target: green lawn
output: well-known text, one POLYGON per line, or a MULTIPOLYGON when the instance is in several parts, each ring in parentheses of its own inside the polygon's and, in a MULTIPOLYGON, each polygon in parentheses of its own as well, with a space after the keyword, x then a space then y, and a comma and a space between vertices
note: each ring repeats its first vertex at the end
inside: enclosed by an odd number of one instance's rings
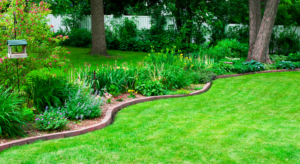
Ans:
POLYGON ((106 64, 106 63, 113 64, 117 61, 118 64, 121 64, 125 62, 135 64, 138 62, 143 61, 145 57, 149 53, 141 52, 122 51, 116 50, 108 50, 108 52, 110 56, 109 57, 90 55, 91 50, 92 49, 88 48, 66 47, 69 49, 67 50, 71 52, 69 55, 65 56, 70 59, 70 62, 76 66, 82 66, 86 61, 86 63, 90 63, 92 67, 97 65, 106 64))
POLYGON ((0 153, 0 163, 110 163, 230 163, 298 163, 300 159, 300 118, 299 114, 300 106, 300 89, 299 84, 300 72, 288 72, 284 73, 259 74, 215 80, 212 87, 208 92, 197 96, 174 99, 167 99, 139 104, 123 109, 117 114, 115 123, 101 130, 71 138, 40 142, 33 144, 12 148, 0 153))
MULTIPOLYGON (((114 50, 108 50, 108 52, 110 56, 109 57, 92 55, 90 54, 91 50, 90 48, 89 48, 67 47, 67 50, 71 52, 71 53, 66 56, 66 58, 70 59, 70 64, 77 68, 82 67, 87 63, 91 64, 91 68, 92 70, 96 69, 98 63, 99 67, 100 65, 110 63, 108 64, 113 64, 117 63, 119 65, 125 62, 135 65, 139 62, 143 61, 148 54, 149 53, 141 52, 124 51, 114 50)), ((60 69, 51 69, 51 74, 62 75, 69 75, 70 73, 70 69, 67 74, 63 70, 69 66, 65 66, 64 68, 60 69)), ((38 74, 44 74, 45 72, 49 72, 49 70, 47 69, 39 69, 41 70, 34 71, 29 75, 38 74)))

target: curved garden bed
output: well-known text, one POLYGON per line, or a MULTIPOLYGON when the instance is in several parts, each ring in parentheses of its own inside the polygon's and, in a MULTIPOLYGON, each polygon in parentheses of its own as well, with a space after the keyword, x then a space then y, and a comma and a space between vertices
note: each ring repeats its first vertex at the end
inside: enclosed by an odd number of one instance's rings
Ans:
MULTIPOLYGON (((31 137, 1 144, 0 145, 0 151, 2 151, 9 148, 14 146, 18 146, 28 144, 30 144, 39 140, 49 140, 63 138, 75 136, 101 129, 111 124, 113 120, 114 115, 120 110, 129 106, 140 103, 144 102, 157 100, 161 99, 174 98, 184 97, 197 95, 205 92, 208 91, 212 84, 211 82, 206 84, 205 85, 201 90, 185 95, 171 95, 155 96, 136 99, 135 99, 118 104, 120 105, 113 106, 107 109, 105 113, 105 117, 101 120, 101 122, 88 127, 77 130, 70 131, 51 134, 43 135, 44 136, 31 137)), ((241 74, 225 75, 217 76, 215 79, 234 77, 253 74, 260 73, 284 72, 293 71, 300 71, 300 69, 296 69, 294 70, 274 70, 255 72, 245 73, 241 74)))

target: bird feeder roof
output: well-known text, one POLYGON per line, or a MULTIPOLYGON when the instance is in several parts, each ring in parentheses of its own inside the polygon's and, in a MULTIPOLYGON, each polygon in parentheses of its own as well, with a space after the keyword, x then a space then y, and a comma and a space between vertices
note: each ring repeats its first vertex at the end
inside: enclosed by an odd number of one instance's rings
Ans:
POLYGON ((8 40, 7 43, 9 46, 18 46, 27 45, 27 44, 26 40, 8 40))

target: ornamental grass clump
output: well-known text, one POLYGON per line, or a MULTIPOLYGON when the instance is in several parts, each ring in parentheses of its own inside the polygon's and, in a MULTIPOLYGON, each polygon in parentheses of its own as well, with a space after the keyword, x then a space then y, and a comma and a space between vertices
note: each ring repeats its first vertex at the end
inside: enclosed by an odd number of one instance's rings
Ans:
POLYGON ((36 116, 35 123, 36 127, 40 130, 44 131, 48 130, 52 130, 63 129, 68 123, 69 122, 65 116, 65 113, 63 112, 55 111, 53 107, 49 107, 51 108, 49 110, 47 106, 46 109, 44 113, 36 116))
POLYGON ((84 70, 80 70, 79 73, 80 78, 84 78, 90 85, 94 87, 95 86, 97 90, 102 91, 106 89, 109 93, 117 88, 121 93, 125 92, 127 88, 133 88, 136 81, 137 72, 137 68, 131 66, 126 63, 123 63, 123 64, 119 66, 115 65, 109 65, 109 64, 98 67, 95 71, 91 70, 87 66, 84 70), (115 86, 113 87, 110 86, 115 86))
POLYGON ((46 106, 61 106, 69 96, 69 95, 74 93, 76 90, 75 86, 71 83, 64 77, 56 77, 51 75, 47 75, 45 76, 37 76, 31 77, 30 76, 29 81, 25 86, 25 92, 27 93, 29 100, 30 98, 33 102, 33 106, 38 110, 38 113, 43 113, 46 106))
POLYGON ((14 92, 10 92, 10 88, 8 89, 4 89, 4 87, 0 85, 0 137, 7 138, 11 138, 21 136, 25 136, 26 134, 24 130, 23 129, 23 125, 25 125, 22 114, 19 110, 19 105, 24 102, 19 96, 18 94, 14 92))

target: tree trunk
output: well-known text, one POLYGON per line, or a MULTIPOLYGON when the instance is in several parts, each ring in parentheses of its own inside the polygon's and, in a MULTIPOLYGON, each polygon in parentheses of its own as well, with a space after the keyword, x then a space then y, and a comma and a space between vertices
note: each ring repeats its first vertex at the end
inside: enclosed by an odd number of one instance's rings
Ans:
POLYGON ((93 55, 94 54, 108 56, 107 50, 106 47, 105 27, 104 17, 103 0, 91 0, 91 10, 92 28, 92 50, 91 54, 93 55))
POLYGON ((248 61, 253 59, 254 60, 265 63, 272 63, 269 57, 268 51, 269 49, 269 44, 271 37, 272 32, 275 21, 276 16, 280 0, 268 0, 264 14, 263 19, 260 26, 258 34, 256 37, 255 43, 254 43, 252 51, 251 56, 248 56, 248 61))
POLYGON ((180 4, 180 0, 176 0, 175 5, 176 10, 174 14, 177 28, 177 29, 179 32, 182 26, 181 13, 182 11, 181 10, 182 6, 180 4))
POLYGON ((253 48, 254 46, 255 41, 258 34, 261 22, 261 0, 249 0, 249 43, 248 58, 247 60, 251 57, 253 48))

